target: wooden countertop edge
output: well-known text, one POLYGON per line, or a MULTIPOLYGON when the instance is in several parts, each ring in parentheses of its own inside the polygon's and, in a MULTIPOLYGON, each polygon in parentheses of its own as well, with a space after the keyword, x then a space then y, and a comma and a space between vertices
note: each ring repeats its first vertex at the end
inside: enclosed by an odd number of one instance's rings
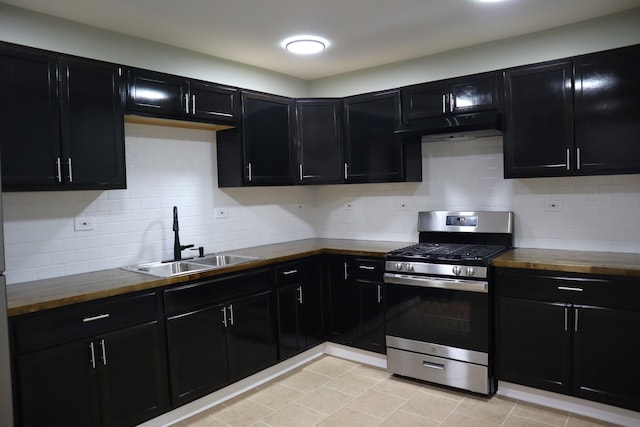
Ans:
MULTIPOLYGON (((386 252, 368 249, 352 249, 332 247, 334 245, 327 245, 327 247, 320 247, 266 258, 232 266, 187 275, 168 278, 156 278, 133 272, 128 272, 118 269, 106 270, 78 275, 89 277, 93 274, 97 275, 105 272, 116 271, 122 275, 123 286, 116 285, 105 290, 94 290, 87 293, 61 297, 49 297, 44 300, 15 306, 9 300, 8 316, 12 317, 73 304, 92 301, 134 292, 149 290, 194 280, 210 278, 239 271, 262 267, 316 255, 329 254, 363 256, 384 256, 386 252), (139 283, 125 284, 130 276, 132 282, 139 283)), ((240 252, 251 255, 251 249, 246 250, 228 251, 229 253, 240 252)), ((66 276, 53 279, 60 281, 67 280, 74 276, 66 276)), ((20 286, 20 284, 8 285, 9 290, 12 286, 20 286)))

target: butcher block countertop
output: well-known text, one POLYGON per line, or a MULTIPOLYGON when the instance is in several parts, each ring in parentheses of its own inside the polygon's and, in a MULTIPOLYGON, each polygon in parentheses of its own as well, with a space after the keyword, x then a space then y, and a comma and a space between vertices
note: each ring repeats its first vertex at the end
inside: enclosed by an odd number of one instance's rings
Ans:
POLYGON ((494 259, 491 265, 499 267, 544 270, 577 273, 583 273, 603 275, 615 275, 640 278, 640 254, 626 253, 600 252, 546 249, 516 248, 494 259))
POLYGON ((15 284, 7 286, 8 316, 14 316, 133 292, 151 289, 198 279, 204 279, 230 273, 325 253, 361 256, 383 256, 389 251, 413 244, 412 242, 389 242, 334 239, 306 239, 297 241, 260 246, 223 252, 264 258, 259 260, 217 269, 169 278, 160 278, 119 269, 113 269, 15 284))

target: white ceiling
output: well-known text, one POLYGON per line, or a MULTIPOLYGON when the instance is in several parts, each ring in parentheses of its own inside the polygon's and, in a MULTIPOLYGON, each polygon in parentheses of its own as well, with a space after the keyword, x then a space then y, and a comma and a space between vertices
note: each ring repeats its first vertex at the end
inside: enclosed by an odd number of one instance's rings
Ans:
POLYGON ((5 3, 124 34, 183 48, 309 80, 330 76, 538 31, 607 15, 640 6, 640 0, 506 0, 501 3, 481 3, 476 0, 54 0, 0 0, 5 3), (328 39, 332 45, 324 52, 315 56, 291 56, 280 47, 280 41, 297 33, 318 35, 328 39))

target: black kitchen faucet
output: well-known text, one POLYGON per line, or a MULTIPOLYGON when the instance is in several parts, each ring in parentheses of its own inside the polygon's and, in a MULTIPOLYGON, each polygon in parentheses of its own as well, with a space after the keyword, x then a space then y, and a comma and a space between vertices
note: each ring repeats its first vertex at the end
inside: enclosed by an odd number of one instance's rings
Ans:
POLYGON ((180 244, 179 234, 178 211, 177 207, 175 205, 173 208, 173 220, 174 242, 174 261, 178 261, 182 259, 181 252, 185 249, 194 247, 194 244, 184 245, 180 244))

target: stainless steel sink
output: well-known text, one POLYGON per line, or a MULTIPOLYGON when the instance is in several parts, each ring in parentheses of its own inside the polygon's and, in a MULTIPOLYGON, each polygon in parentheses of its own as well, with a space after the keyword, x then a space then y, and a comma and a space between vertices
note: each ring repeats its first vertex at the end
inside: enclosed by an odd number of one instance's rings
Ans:
POLYGON ((125 270, 164 278, 211 270, 262 259, 258 257, 254 257, 230 254, 211 254, 201 258, 196 258, 187 260, 166 262, 158 262, 144 263, 122 267, 125 270))

